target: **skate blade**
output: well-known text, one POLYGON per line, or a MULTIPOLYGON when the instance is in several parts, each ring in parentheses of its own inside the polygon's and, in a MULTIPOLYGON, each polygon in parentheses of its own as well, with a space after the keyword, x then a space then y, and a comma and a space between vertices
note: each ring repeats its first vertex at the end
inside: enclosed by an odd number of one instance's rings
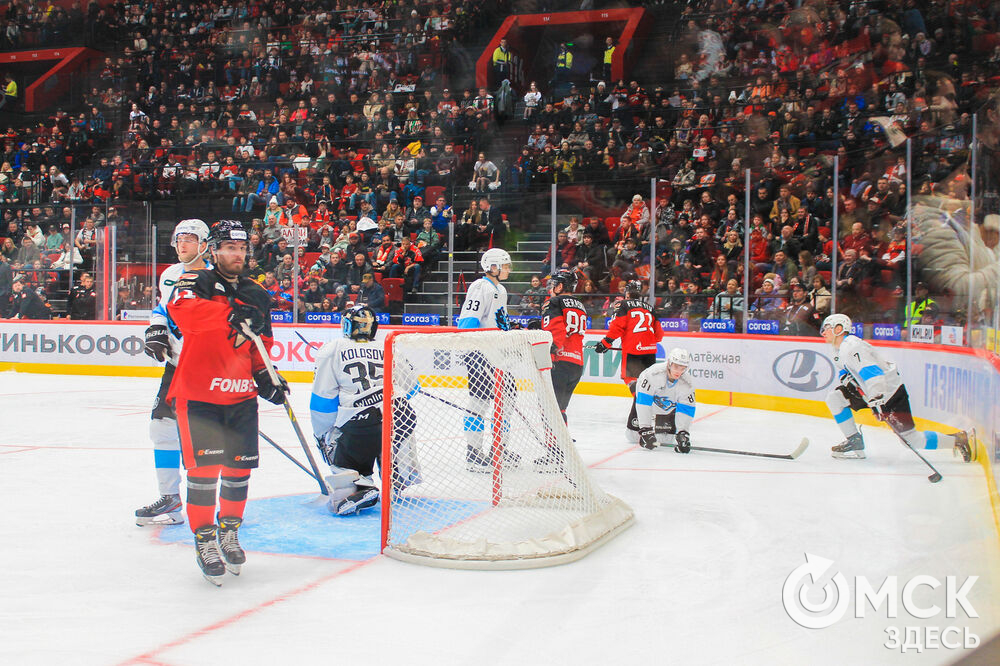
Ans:
MULTIPOLYGON (((233 564, 226 562, 225 565, 227 572, 233 575, 240 576, 242 564, 233 564)), ((221 581, 219 584, 221 585, 221 581)))
POLYGON ((136 517, 136 525, 141 527, 146 526, 162 526, 184 524, 184 516, 179 512, 173 512, 175 513, 160 514, 156 516, 146 517, 136 517))
POLYGON ((864 451, 850 451, 848 452, 832 452, 832 457, 838 459, 865 459, 866 455, 864 451))
POLYGON ((223 576, 213 576, 203 572, 203 576, 206 580, 212 584, 217 587, 221 587, 223 583, 223 576))

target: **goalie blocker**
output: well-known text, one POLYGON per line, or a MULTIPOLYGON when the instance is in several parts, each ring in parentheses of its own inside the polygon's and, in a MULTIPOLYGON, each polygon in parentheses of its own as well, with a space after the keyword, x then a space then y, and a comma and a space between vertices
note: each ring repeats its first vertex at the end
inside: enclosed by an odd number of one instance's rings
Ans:
POLYGON ((632 523, 632 511, 626 504, 597 488, 576 451, 560 413, 548 374, 552 338, 548 332, 523 330, 432 333, 392 332, 385 340, 384 388, 389 415, 383 420, 382 483, 382 548, 388 556, 435 566, 488 569, 540 567, 578 559, 632 523), (466 461, 467 444, 465 424, 471 419, 480 419, 485 469, 471 470, 466 461), (408 460, 392 448, 400 427, 412 427, 408 460), (414 461, 419 461, 420 477, 406 484, 404 470, 414 461), (545 467, 528 463, 554 449, 553 463, 545 467), (413 411, 409 419, 395 418, 402 397, 413 411), (466 362, 471 356, 490 372, 467 372, 466 362))

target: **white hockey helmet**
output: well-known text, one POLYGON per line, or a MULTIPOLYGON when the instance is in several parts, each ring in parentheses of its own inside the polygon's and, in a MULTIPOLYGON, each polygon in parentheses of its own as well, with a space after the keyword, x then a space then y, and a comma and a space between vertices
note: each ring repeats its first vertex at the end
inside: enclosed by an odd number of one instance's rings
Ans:
POLYGON ((673 348, 670 352, 667 358, 668 363, 680 366, 687 367, 691 364, 691 357, 688 351, 683 348, 673 348))
POLYGON ((842 326, 845 334, 851 333, 852 329, 852 321, 846 314, 832 314, 826 317, 821 325, 820 332, 823 333, 828 328, 834 328, 839 325, 842 326))
POLYGON ((177 237, 181 234, 194 234, 198 239, 199 244, 206 242, 209 235, 209 229, 207 225, 203 220, 195 218, 181 220, 175 227, 172 234, 171 246, 176 248, 177 237))
POLYGON ((483 269, 486 273, 490 273, 494 265, 498 270, 504 265, 509 265, 513 263, 508 252, 500 248, 492 248, 483 253, 480 262, 483 269))

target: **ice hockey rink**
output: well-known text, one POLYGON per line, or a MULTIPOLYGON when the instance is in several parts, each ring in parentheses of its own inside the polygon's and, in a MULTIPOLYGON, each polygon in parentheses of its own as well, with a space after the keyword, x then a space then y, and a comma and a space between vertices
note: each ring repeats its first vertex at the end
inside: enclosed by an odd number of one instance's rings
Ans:
MULTIPOLYGON (((831 460, 828 449, 841 438, 833 420, 699 404, 691 438, 696 445, 788 453, 806 436, 811 447, 796 461, 639 449, 623 439, 627 399, 576 395, 569 409, 571 432, 598 485, 634 507, 636 524, 580 561, 556 567, 522 571, 460 571, 407 564, 378 555, 378 513, 337 519, 309 501, 317 496, 314 482, 262 442, 262 465, 253 475, 241 539, 249 554, 242 575, 215 589, 197 570, 189 527, 137 528, 132 511, 156 498, 156 486, 147 434, 148 414, 157 379, 63 376, 4 372, 0 374, 0 485, 3 501, 0 532, 0 664, 220 664, 338 663, 351 664, 616 664, 625 663, 734 664, 952 663, 964 650, 899 651, 885 648, 889 626, 962 626, 985 642, 1000 630, 1000 547, 982 467, 954 461, 949 450, 928 452, 945 479, 935 486, 927 482, 927 469, 886 430, 868 430, 868 461, 831 460), (829 559, 854 587, 855 576, 877 584, 887 577, 979 577, 967 598, 979 617, 887 618, 885 606, 861 619, 852 614, 827 629, 806 629, 792 621, 782 605, 782 584, 806 563, 805 555, 829 559)), ((303 457, 283 409, 262 403, 261 430, 303 457)), ((292 401, 307 433, 309 385, 293 384, 292 401)), ((944 605, 944 590, 921 586, 913 597, 921 606, 944 605)))

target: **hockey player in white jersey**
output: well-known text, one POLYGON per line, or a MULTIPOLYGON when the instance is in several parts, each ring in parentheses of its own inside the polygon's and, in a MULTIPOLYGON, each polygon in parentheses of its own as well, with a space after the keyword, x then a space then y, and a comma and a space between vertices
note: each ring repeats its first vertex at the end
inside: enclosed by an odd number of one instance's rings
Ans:
POLYGON ((470 284, 457 324, 459 329, 493 329, 510 330, 510 324, 506 310, 507 292, 501 282, 507 279, 511 270, 511 257, 506 251, 498 248, 491 248, 484 253, 480 261, 484 273, 483 277, 470 284))
MULTIPOLYGON (((470 284, 457 324, 459 329, 488 329, 511 330, 511 325, 506 310, 507 292, 501 282, 507 279, 511 270, 512 262, 509 253, 499 248, 491 248, 482 255, 480 262, 484 272, 483 277, 470 284)), ((470 415, 464 416, 463 429, 467 445, 466 456, 469 471, 486 472, 490 470, 489 457, 482 447, 493 400, 493 365, 479 352, 464 354, 464 362, 468 371, 468 388, 470 396, 470 410, 479 416, 470 415)), ((507 462, 515 464, 513 452, 504 450, 507 462)))
POLYGON ((831 448, 833 457, 847 459, 862 459, 866 457, 863 439, 855 423, 853 411, 870 408, 879 420, 883 420, 913 448, 937 449, 950 447, 968 463, 974 459, 974 436, 971 442, 969 433, 960 431, 950 434, 928 431, 918 432, 915 428, 906 388, 895 365, 881 356, 873 346, 851 333, 852 322, 848 316, 834 313, 826 318, 821 327, 821 334, 834 350, 833 361, 839 377, 839 384, 826 396, 826 404, 847 440, 831 448))
POLYGON ((180 261, 164 270, 159 281, 159 300, 150 317, 150 326, 146 329, 144 352, 153 359, 166 363, 160 385, 153 407, 149 429, 154 451, 154 462, 160 494, 160 499, 134 512, 138 526, 179 524, 183 522, 182 505, 180 496, 181 468, 180 445, 175 413, 166 400, 182 344, 179 330, 170 319, 166 307, 178 278, 185 272, 207 268, 205 258, 208 248, 209 227, 200 219, 186 219, 177 224, 172 234, 171 243, 180 261))
MULTIPOLYGON (((323 456, 334 474, 328 477, 333 493, 328 503, 329 510, 336 515, 349 515, 374 506, 379 500, 378 482, 373 478, 374 463, 380 459, 382 447, 383 367, 383 343, 375 341, 378 324, 374 311, 366 305, 356 305, 346 312, 342 319, 343 337, 328 342, 317 353, 315 374, 310 404, 313 432, 323 456)), ((402 397, 393 402, 396 470, 408 470, 406 480, 396 480, 397 488, 416 482, 416 466, 412 456, 411 438, 416 417, 406 398, 402 397)))
POLYGON ((690 363, 690 355, 684 348, 673 348, 664 362, 653 365, 641 372, 636 383, 636 413, 639 429, 639 442, 644 448, 654 449, 658 446, 673 446, 677 453, 690 453, 690 428, 695 412, 695 390, 685 373, 690 363))

